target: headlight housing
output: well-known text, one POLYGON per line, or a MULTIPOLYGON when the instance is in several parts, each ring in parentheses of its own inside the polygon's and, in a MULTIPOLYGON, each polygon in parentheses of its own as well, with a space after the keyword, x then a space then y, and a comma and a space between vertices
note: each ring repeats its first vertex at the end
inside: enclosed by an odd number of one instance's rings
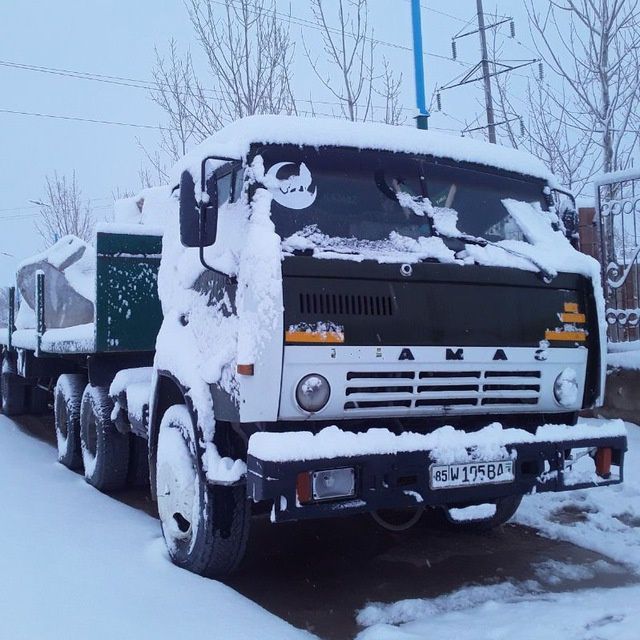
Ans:
POLYGON ((579 386, 576 372, 573 368, 569 367, 561 372, 557 377, 554 383, 553 391, 555 400, 560 406, 568 408, 575 408, 578 402, 578 396, 579 386))
POLYGON ((329 383, 325 377, 319 374, 309 374, 301 379, 296 388, 295 396, 298 404, 302 410, 310 413, 314 413, 319 411, 325 407, 329 400, 331 391, 329 383))

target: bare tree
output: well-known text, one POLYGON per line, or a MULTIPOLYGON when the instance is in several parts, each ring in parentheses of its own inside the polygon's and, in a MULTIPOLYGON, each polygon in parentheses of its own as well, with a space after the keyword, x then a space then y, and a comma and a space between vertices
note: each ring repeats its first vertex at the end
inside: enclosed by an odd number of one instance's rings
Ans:
POLYGON ((540 55, 570 91, 569 105, 565 105, 552 89, 545 94, 563 112, 567 125, 582 135, 591 136, 600 153, 601 169, 605 172, 626 168, 638 143, 638 110, 640 94, 640 10, 638 0, 550 0, 541 12, 540 3, 529 0, 526 6, 535 34, 540 55))
POLYGON ((340 115, 352 121, 361 121, 377 119, 374 112, 377 107, 373 104, 374 93, 381 96, 385 103, 382 107, 384 113, 383 120, 388 123, 399 124, 403 121, 400 100, 402 75, 396 75, 385 58, 382 62, 382 68, 378 70, 375 57, 376 41, 369 25, 367 0, 338 0, 337 11, 337 27, 332 27, 325 7, 326 0, 311 0, 310 4, 315 21, 321 33, 325 60, 320 61, 318 56, 313 56, 304 38, 303 43, 307 59, 321 84, 337 99, 340 109, 340 115))
POLYGON ((374 88, 374 92, 384 100, 384 114, 383 121, 388 124, 400 125, 404 123, 406 119, 403 114, 403 109, 401 101, 401 93, 403 74, 396 75, 393 71, 389 62, 386 58, 383 58, 383 68, 381 78, 381 89, 374 88))
MULTIPOLYGON (((511 85, 512 79, 509 74, 499 74, 494 76, 494 105, 499 126, 498 135, 502 143, 517 148, 525 149, 543 161, 550 171, 558 177, 563 185, 578 195, 582 192, 599 169, 599 155, 593 144, 594 127, 590 132, 577 131, 570 122, 571 104, 565 87, 560 82, 560 88, 552 88, 541 79, 531 79, 527 82, 525 100, 521 99, 511 85), (517 108, 513 102, 514 98, 518 99, 517 108)), ((499 60, 504 52, 495 29, 490 44, 492 61, 499 60)), ((494 63, 492 71, 496 73, 500 69, 494 63)))
MULTIPOLYGON (((289 24, 277 12, 274 0, 184 0, 196 38, 207 64, 207 74, 201 75, 196 69, 191 54, 180 55, 175 41, 170 41, 168 55, 164 58, 157 50, 154 72, 155 85, 151 92, 152 98, 168 116, 169 125, 163 132, 162 148, 172 161, 183 155, 188 147, 199 142, 228 122, 248 115, 263 114, 293 113, 296 109, 291 87, 291 74, 294 46, 289 35, 289 24)), ((157 171, 164 171, 158 158, 147 152, 147 158, 157 171)))
POLYGON ((37 203, 40 207, 40 218, 36 225, 38 232, 48 245, 67 235, 74 235, 88 242, 92 240, 95 223, 90 201, 85 201, 77 182, 75 170, 69 180, 66 176, 60 176, 56 173, 52 176, 46 176, 45 198, 37 203))

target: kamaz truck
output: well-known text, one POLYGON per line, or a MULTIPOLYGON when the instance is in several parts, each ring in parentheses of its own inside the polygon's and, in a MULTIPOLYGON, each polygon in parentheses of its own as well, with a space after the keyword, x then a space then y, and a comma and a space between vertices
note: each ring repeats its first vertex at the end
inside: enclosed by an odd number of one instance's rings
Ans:
POLYGON ((233 571, 243 559, 253 514, 269 514, 273 523, 371 513, 385 525, 413 522, 425 508, 437 509, 458 526, 495 527, 509 520, 526 494, 610 485, 622 481, 626 435, 621 421, 577 422, 579 412, 602 403, 606 341, 598 264, 573 249, 566 197, 543 165, 525 153, 412 128, 292 117, 261 116, 240 120, 215 134, 177 163, 173 183, 135 207, 129 219, 98 228, 95 245, 83 258, 94 292, 90 317, 77 326, 63 323, 59 307, 70 301, 57 284, 73 258, 45 259, 22 268, 18 290, 10 288, 3 334, 2 405, 6 415, 54 410, 59 460, 104 492, 116 491, 131 482, 149 482, 170 556, 176 564, 203 575, 221 577, 233 571))

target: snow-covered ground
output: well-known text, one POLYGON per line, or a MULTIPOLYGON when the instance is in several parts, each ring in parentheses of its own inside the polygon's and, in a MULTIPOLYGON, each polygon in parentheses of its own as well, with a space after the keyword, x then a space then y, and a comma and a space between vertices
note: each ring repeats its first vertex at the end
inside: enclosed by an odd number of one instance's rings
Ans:
MULTIPOLYGON (((412 640, 438 638, 455 638, 459 640, 538 640, 552 638, 567 640, 638 640, 640 636, 640 585, 607 589, 595 589, 558 593, 551 590, 556 583, 587 579, 599 572, 619 572, 615 565, 600 561, 578 567, 550 560, 535 567, 531 579, 521 583, 498 582, 488 585, 472 585, 434 599, 406 600, 390 604, 372 604, 358 613, 358 621, 364 628, 357 640, 412 640)), ((526 497, 515 518, 516 522, 534 527, 543 535, 567 541, 595 551, 629 567, 640 577, 640 427, 628 423, 629 449, 625 465, 625 484, 599 489, 526 497)))
MULTIPOLYGON (((51 446, 32 438, 6 417, 0 417, 0 504, 2 508, 0 572, 0 639, 31 640, 125 638, 255 638, 261 640, 311 638, 225 585, 193 575, 172 566, 167 556, 156 519, 93 490, 82 478, 57 464, 51 446)), ((561 494, 526 497, 515 521, 536 528, 541 535, 564 540, 595 551, 612 560, 591 559, 582 564, 546 559, 533 564, 527 580, 472 584, 432 599, 416 599, 368 606, 354 613, 362 627, 358 640, 422 640, 453 637, 457 640, 539 640, 558 637, 564 640, 638 640, 640 630, 640 427, 628 425, 630 451, 627 457, 626 482, 620 486, 561 494), (621 575, 621 563, 639 576, 639 585, 571 590, 572 582, 578 588, 592 578, 621 575)))
POLYGON ((308 634, 296 629, 219 582, 204 579, 174 567, 168 559, 157 520, 99 493, 86 484, 82 476, 72 473, 57 463, 51 447, 26 435, 9 419, 0 415, 0 636, 4 640, 135 639, 196 638, 281 640, 311 638, 308 634))

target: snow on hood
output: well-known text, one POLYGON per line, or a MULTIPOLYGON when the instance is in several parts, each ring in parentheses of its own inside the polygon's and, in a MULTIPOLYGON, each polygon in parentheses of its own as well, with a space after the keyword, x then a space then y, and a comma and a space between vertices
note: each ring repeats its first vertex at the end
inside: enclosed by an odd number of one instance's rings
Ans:
POLYGON ((242 118, 228 125, 201 143, 179 161, 174 167, 172 184, 178 184, 181 173, 187 168, 194 176, 199 176, 202 158, 212 155, 217 155, 241 159, 248 153, 251 145, 256 143, 271 144, 288 144, 317 147, 324 146, 337 146, 435 156, 497 168, 543 179, 555 186, 556 180, 540 160, 525 152, 501 146, 431 131, 420 130, 407 126, 396 126, 378 123, 354 123, 346 120, 323 118, 310 118, 280 115, 261 115, 242 118))

